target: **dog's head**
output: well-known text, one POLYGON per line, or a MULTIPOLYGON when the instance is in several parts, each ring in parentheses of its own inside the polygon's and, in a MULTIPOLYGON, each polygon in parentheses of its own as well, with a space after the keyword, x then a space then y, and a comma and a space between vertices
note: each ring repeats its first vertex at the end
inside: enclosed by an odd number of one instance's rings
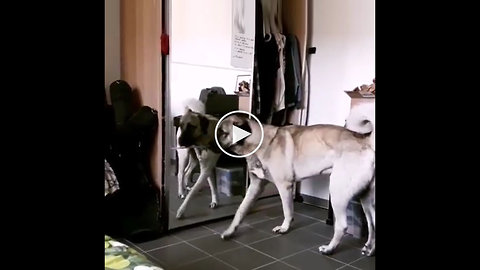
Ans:
POLYGON ((222 148, 226 150, 235 154, 243 155, 249 153, 257 146, 261 139, 261 131, 259 126, 257 122, 241 114, 237 115, 234 114, 227 117, 222 121, 217 130, 217 135, 218 141, 222 148), (233 125, 247 132, 251 133, 251 135, 233 144, 233 125))
POLYGON ((180 146, 186 147, 195 146, 208 146, 210 143, 213 136, 208 136, 210 132, 213 135, 211 124, 214 130, 215 124, 211 122, 216 120, 210 116, 195 112, 189 109, 187 109, 180 119, 180 124, 181 134, 179 138, 179 142, 180 146))

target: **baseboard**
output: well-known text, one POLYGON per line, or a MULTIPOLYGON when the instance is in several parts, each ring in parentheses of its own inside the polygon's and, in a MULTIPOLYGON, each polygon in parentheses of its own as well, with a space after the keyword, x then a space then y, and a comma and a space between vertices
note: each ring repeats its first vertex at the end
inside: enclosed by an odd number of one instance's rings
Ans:
POLYGON ((302 197, 303 203, 308 204, 322 208, 327 209, 328 209, 329 203, 329 201, 328 200, 312 196, 300 193, 299 195, 302 197))

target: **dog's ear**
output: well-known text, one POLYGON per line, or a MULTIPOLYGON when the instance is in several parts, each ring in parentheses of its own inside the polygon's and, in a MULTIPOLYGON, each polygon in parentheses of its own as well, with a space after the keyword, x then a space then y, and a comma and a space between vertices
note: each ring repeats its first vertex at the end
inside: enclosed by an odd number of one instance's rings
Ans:
POLYGON ((247 119, 243 119, 243 121, 238 127, 250 133, 252 132, 251 128, 247 119))
POLYGON ((208 132, 208 128, 210 124, 210 121, 205 117, 201 115, 199 115, 200 125, 202 133, 206 134, 208 132))
POLYGON ((188 106, 185 106, 185 109, 184 114, 189 114, 193 112, 188 106))
POLYGON ((251 128, 249 124, 248 119, 242 116, 235 115, 233 119, 233 120, 232 124, 246 131, 251 133, 251 128))

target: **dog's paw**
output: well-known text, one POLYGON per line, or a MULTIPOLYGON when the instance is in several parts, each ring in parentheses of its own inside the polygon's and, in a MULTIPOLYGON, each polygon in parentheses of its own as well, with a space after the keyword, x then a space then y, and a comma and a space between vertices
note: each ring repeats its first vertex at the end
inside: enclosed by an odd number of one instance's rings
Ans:
POLYGON ((221 238, 224 240, 228 240, 232 237, 233 233, 233 231, 227 230, 221 234, 221 238))
POLYGON ((217 207, 217 202, 211 202, 210 204, 210 208, 213 209, 217 207))
POLYGON ((177 219, 181 219, 183 217, 184 211, 185 210, 179 209, 178 210, 176 216, 177 219))
POLYGON ((272 229, 272 230, 274 233, 278 233, 282 234, 287 232, 290 229, 287 227, 277 226, 272 229))
POLYGON ((331 255, 333 253, 333 249, 329 248, 328 245, 324 245, 319 247, 319 252, 325 255, 331 255))
POLYGON ((362 255, 369 256, 374 256, 375 252, 375 249, 366 245, 362 248, 361 253, 362 251, 362 255))

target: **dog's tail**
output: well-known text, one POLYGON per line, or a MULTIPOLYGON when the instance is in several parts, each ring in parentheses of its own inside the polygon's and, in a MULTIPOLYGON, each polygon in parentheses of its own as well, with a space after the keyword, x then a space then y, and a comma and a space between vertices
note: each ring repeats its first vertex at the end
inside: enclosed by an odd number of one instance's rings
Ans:
POLYGON ((375 152, 375 102, 371 103, 367 103, 358 105, 353 107, 346 121, 346 128, 355 132, 363 134, 372 133, 369 135, 370 145, 375 152))
POLYGON ((195 112, 205 114, 205 104, 201 101, 197 99, 191 98, 190 98, 184 101, 184 103, 185 110, 191 109, 194 113, 195 112))

